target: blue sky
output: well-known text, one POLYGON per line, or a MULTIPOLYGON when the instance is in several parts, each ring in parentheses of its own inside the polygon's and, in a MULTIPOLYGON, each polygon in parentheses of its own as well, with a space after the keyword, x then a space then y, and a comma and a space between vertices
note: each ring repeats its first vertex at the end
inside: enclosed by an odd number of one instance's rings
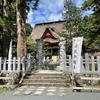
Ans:
MULTIPOLYGON (((40 23, 45 22, 49 22, 61 20, 63 19, 62 14, 64 7, 63 9, 63 4, 64 0, 40 0, 39 4, 36 11, 33 12, 31 9, 28 15, 28 19, 25 21, 30 24, 31 24, 32 27, 34 27, 34 25, 40 23)), ((72 0, 76 5, 77 7, 81 7, 82 3, 86 0, 72 0)), ((91 12, 92 11, 88 11, 83 14, 90 14, 91 12)), ((29 6, 32 6, 32 2, 31 5, 29 6)))

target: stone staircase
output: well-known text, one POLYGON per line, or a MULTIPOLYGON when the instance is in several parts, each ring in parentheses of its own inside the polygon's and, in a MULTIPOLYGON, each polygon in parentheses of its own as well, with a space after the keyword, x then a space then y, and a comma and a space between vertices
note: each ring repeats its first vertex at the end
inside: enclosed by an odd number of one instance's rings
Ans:
POLYGON ((33 86, 49 86, 64 87, 69 87, 69 83, 67 79, 67 76, 65 75, 61 72, 55 72, 47 71, 49 72, 42 71, 41 72, 33 73, 30 75, 26 75, 23 80, 22 85, 25 85, 30 86, 28 85, 33 86))

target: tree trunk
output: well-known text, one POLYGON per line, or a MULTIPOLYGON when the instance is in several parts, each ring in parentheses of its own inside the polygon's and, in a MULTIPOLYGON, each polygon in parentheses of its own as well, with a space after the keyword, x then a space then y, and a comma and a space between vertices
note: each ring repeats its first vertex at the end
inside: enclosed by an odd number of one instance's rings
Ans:
POLYGON ((3 0, 3 18, 5 21, 5 25, 3 27, 2 42, 2 51, 1 49, 2 53, 2 57, 7 57, 8 55, 9 50, 9 46, 11 38, 11 35, 9 30, 7 26, 8 15, 8 11, 7 0, 3 0))
POLYGON ((21 57, 26 56, 26 32, 25 28, 26 20, 26 10, 25 12, 26 5, 25 0, 16 0, 16 7, 17 21, 17 37, 18 35, 17 42, 17 57, 21 57))

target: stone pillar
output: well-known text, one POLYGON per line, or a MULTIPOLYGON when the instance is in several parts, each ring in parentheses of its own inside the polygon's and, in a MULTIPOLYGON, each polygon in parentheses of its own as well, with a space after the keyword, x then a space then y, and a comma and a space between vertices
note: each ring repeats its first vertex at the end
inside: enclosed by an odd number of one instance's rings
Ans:
POLYGON ((38 39, 36 40, 37 42, 37 57, 36 55, 37 61, 37 67, 36 65, 37 68, 35 69, 42 69, 42 39, 38 39))
POLYGON ((66 70, 66 55, 65 44, 66 42, 64 38, 61 38, 60 41, 59 45, 60 47, 60 69, 64 70, 62 71, 65 72, 66 70))

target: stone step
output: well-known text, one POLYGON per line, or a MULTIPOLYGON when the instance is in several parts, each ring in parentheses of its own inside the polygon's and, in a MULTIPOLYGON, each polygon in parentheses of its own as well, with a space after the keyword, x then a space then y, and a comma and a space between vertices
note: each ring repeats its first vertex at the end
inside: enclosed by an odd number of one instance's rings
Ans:
POLYGON ((40 75, 45 76, 64 76, 64 74, 60 73, 33 73, 28 76, 35 76, 33 75, 38 76, 42 76, 40 75))
POLYGON ((34 74, 31 74, 31 76, 34 75, 38 75, 36 76, 41 75, 47 75, 58 76, 63 76, 63 74, 51 73, 38 73, 34 74))
POLYGON ((38 71, 35 73, 33 73, 29 75, 26 75, 23 80, 22 85, 38 86, 59 86, 60 88, 60 86, 64 87, 68 87, 67 82, 67 78, 64 74, 60 72, 56 72, 56 73, 53 71, 38 71))
POLYGON ((24 78, 30 79, 34 79, 32 78, 37 79, 43 79, 56 78, 60 78, 61 79, 66 77, 62 76, 56 76, 48 75, 50 76, 46 75, 45 76, 43 75, 39 76, 33 75, 35 76, 27 76, 24 78))
POLYGON ((24 79, 23 82, 48 82, 53 83, 51 82, 58 83, 63 83, 67 81, 63 79, 61 79, 57 80, 59 79, 24 79))
POLYGON ((22 85, 33 86, 52 86, 63 87, 67 87, 67 84, 65 83, 42 83, 44 82, 40 83, 42 82, 34 82, 36 83, 31 82, 27 83, 29 82, 25 83, 22 83, 22 85))

